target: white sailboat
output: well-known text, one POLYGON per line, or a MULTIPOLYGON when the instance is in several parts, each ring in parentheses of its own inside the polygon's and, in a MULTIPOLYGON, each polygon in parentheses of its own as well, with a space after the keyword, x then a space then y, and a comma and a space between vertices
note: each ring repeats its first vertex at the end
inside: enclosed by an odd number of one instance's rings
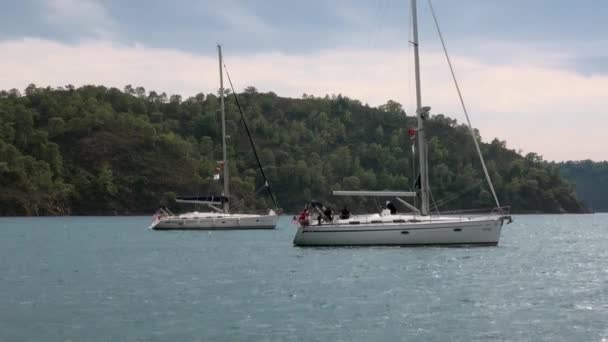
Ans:
MULTIPOLYGON (((252 214, 231 213, 229 203, 229 183, 228 164, 226 146, 226 135, 223 72, 223 60, 221 46, 218 45, 220 80, 220 95, 222 131, 223 160, 222 164, 223 174, 223 194, 218 196, 177 197, 176 202, 181 203, 189 203, 209 206, 210 212, 200 212, 196 211, 175 215, 165 208, 161 208, 155 215, 154 220, 149 228, 156 230, 221 230, 244 229, 274 229, 279 217, 276 210, 270 209, 266 215, 252 214)), ((247 126, 245 126, 261 172, 268 192, 276 207, 276 202, 257 156, 253 142, 247 126)), ((243 116, 235 94, 233 91, 239 110, 243 116)))
POLYGON ((379 213, 351 216, 347 213, 334 218, 328 217, 320 203, 311 202, 300 215, 298 228, 293 243, 298 246, 342 246, 375 245, 498 245, 503 224, 512 221, 508 208, 501 208, 488 173, 472 127, 457 84, 456 85, 484 172, 496 204, 496 208, 487 214, 477 215, 458 214, 454 215, 431 215, 429 201, 430 194, 427 151, 424 126, 424 122, 431 108, 422 106, 420 84, 419 50, 416 0, 411 0, 415 77, 416 89, 417 127, 420 179, 420 188, 419 192, 397 191, 333 191, 334 195, 349 196, 393 197, 411 210, 413 214, 395 214, 386 209, 379 213), (415 197, 419 196, 421 204, 419 209, 405 201, 400 197, 415 197))

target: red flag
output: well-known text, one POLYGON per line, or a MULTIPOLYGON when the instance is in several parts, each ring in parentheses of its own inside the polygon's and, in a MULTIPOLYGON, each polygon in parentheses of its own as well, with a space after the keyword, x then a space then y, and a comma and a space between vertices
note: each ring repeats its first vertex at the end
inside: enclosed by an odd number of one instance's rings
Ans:
POLYGON ((408 134, 410 138, 410 139, 414 139, 417 133, 417 130, 413 128, 409 128, 408 130, 408 134))

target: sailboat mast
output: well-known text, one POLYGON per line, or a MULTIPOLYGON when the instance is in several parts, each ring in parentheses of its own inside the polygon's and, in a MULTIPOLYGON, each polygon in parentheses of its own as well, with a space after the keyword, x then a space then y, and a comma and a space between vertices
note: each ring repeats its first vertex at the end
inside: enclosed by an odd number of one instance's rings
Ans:
POLYGON ((227 199, 229 198, 229 181, 227 160, 226 139, 225 110, 223 78, 223 61, 222 56, 221 45, 218 45, 219 64, 220 78, 220 99, 221 111, 222 133, 223 164, 223 180, 224 184, 223 195, 225 198, 223 205, 223 209, 225 213, 229 213, 229 204, 227 199))
POLYGON ((413 31, 413 39, 412 43, 414 47, 415 78, 416 98, 417 130, 418 140, 420 179, 421 215, 429 215, 429 192, 428 169, 428 161, 424 125, 424 121, 427 114, 422 107, 420 77, 419 45, 418 36, 417 8, 416 4, 416 0, 411 0, 412 23, 413 31))

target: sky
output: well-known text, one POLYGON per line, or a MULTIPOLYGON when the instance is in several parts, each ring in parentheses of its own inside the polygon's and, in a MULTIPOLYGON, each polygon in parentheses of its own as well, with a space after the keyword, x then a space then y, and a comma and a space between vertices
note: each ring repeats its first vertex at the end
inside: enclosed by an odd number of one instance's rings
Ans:
MULTIPOLYGON (((0 89, 24 89, 30 82, 40 86, 99 84, 121 88, 128 84, 186 97, 201 92, 215 92, 219 84, 216 44, 222 43, 226 63, 237 88, 253 85, 260 91, 272 91, 281 96, 300 97, 305 93, 314 95, 341 94, 375 106, 392 99, 401 103, 410 115, 414 114, 413 61, 410 39, 410 8, 408 0, 247 0, 127 0, 0 0, 0 89)), ((508 148, 541 154, 547 160, 608 160, 608 23, 608 0, 582 0, 575 2, 563 0, 432 0, 474 126, 480 130, 484 142, 496 138, 506 141, 508 148)), ((432 113, 443 113, 462 122, 464 118, 429 10, 428 0, 418 0, 423 104, 432 107, 432 113)))

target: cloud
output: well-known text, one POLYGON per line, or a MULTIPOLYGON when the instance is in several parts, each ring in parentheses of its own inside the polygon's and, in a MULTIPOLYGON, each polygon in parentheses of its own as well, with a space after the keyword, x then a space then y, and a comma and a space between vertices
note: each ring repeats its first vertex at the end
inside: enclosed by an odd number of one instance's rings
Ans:
MULTIPOLYGON (((585 75, 553 64, 531 63, 520 60, 510 63, 488 63, 472 57, 454 56, 454 63, 473 121, 487 141, 495 137, 508 141, 510 147, 538 152, 551 160, 590 158, 600 160, 608 159, 608 140, 604 138, 608 119, 605 114, 608 103, 604 92, 608 87, 608 75, 585 75)), ((6 72, 0 74, 0 89, 24 88, 30 83, 45 86, 100 84, 122 88, 125 84, 141 85, 148 89, 191 96, 199 92, 215 92, 219 81, 216 56, 199 55, 175 50, 149 48, 142 45, 126 46, 104 41, 91 41, 70 45, 39 39, 23 39, 0 42, 0 63, 6 72)), ((261 91, 273 91, 282 96, 300 97, 304 93, 320 95, 341 93, 376 106, 392 99, 402 102, 409 113, 413 113, 412 64, 407 50, 388 50, 338 49, 305 54, 266 53, 235 55, 225 50, 226 62, 237 88, 254 85, 261 91)), ((444 113, 462 120, 461 112, 443 55, 428 51, 422 57, 423 103, 432 106, 435 113, 444 113)))
POLYGON ((84 38, 91 36, 98 39, 111 39, 114 35, 113 28, 114 22, 106 10, 102 3, 96 0, 48 0, 46 3, 47 8, 46 19, 51 26, 62 30, 78 32, 84 38))
POLYGON ((257 14, 244 8, 240 5, 233 2, 225 2, 218 5, 213 12, 217 16, 221 18, 225 25, 227 25, 231 28, 235 29, 235 31, 241 31, 244 33, 250 33, 255 32, 256 35, 272 35, 278 33, 269 23, 265 21, 257 14))

